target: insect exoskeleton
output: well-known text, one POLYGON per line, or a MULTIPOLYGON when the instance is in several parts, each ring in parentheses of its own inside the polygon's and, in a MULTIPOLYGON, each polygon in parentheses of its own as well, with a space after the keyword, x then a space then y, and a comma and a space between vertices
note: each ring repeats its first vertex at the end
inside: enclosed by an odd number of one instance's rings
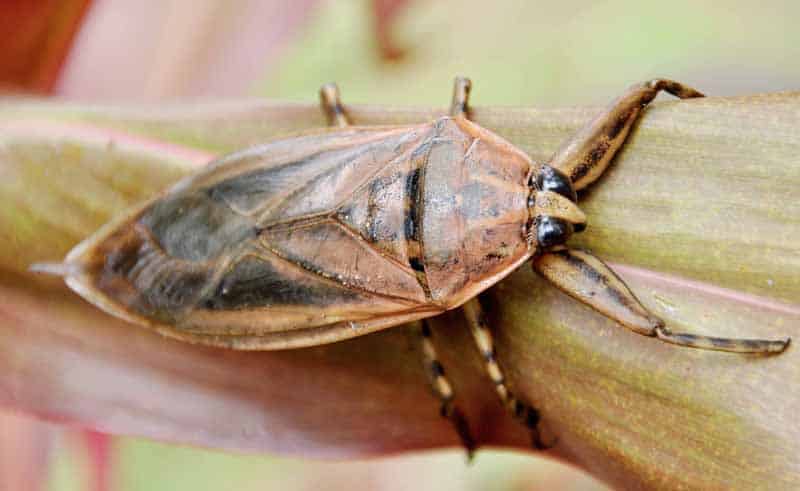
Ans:
POLYGON ((73 250, 66 260, 74 272, 68 279, 70 286, 100 307, 116 315, 155 327, 171 336, 216 345, 249 349, 271 349, 313 345, 350 337, 457 307, 509 273, 532 254, 528 239, 530 183, 534 167, 528 157, 501 138, 463 118, 446 117, 426 124, 394 128, 356 128, 319 132, 286 139, 227 156, 95 234, 73 250))

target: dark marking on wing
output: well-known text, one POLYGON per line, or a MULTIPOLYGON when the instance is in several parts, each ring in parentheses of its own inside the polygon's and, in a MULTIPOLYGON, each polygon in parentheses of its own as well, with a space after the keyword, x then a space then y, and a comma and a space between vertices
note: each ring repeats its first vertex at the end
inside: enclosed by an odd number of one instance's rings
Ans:
POLYGON ((169 255, 162 249, 148 229, 134 222, 128 226, 121 228, 106 238, 85 261, 85 269, 94 282, 93 287, 117 302, 143 315, 169 322, 194 305, 212 274, 212 269, 208 264, 183 260, 169 255))
POLYGON ((290 278, 280 269, 276 268, 269 262, 252 255, 248 255, 235 264, 222 278, 213 294, 204 300, 203 306, 210 310, 233 310, 280 305, 316 305, 325 306, 356 299, 359 294, 354 291, 318 281, 299 282, 296 278, 290 278))
POLYGON ((281 198, 281 204, 276 206, 276 210, 282 210, 294 200, 310 192, 308 191, 325 179, 335 175, 341 171, 341 166, 369 153, 373 153, 375 149, 370 145, 365 145, 348 148, 334 152, 327 152, 326 155, 330 167, 325 168, 322 172, 315 174, 312 178, 305 182, 296 183, 297 186, 281 198), (334 158, 331 157, 330 153, 334 153, 334 158), (336 164, 331 166, 330 162, 336 164))
POLYGON ((217 200, 223 200, 235 207, 242 207, 246 209, 254 208, 248 202, 253 201, 257 203, 263 202, 264 196, 268 197, 274 192, 275 186, 280 184, 287 179, 292 179, 298 168, 313 161, 325 151, 313 153, 299 160, 291 161, 279 165, 271 166, 265 169, 258 169, 226 179, 208 188, 209 196, 217 200))
POLYGON ((180 312, 193 306, 197 298, 210 277, 207 271, 168 269, 164 268, 152 278, 151 287, 139 290, 142 296, 139 310, 149 310, 153 316, 172 318, 171 314, 180 312))
POLYGON ((252 235, 253 229, 252 222, 234 211, 223 201, 210 198, 208 194, 202 190, 194 190, 184 193, 168 195, 157 201, 138 219, 152 234, 155 240, 167 254, 176 258, 191 261, 202 262, 215 259, 230 247, 252 235))
POLYGON ((291 200, 291 196, 309 183, 324 177, 325 173, 338 169, 374 150, 388 145, 399 146, 415 135, 414 127, 409 127, 406 131, 350 129, 312 136, 312 142, 307 142, 309 137, 296 137, 253 148, 221 159, 218 164, 213 164, 208 167, 221 175, 220 179, 213 179, 213 173, 199 176, 200 187, 207 188, 214 198, 224 200, 237 212, 247 215, 260 214, 261 211, 291 200))

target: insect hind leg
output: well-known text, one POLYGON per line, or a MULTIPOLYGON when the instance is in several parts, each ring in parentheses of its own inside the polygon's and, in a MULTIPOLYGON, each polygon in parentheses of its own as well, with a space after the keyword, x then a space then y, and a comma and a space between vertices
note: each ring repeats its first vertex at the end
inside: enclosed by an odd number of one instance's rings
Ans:
POLYGON ((440 412, 442 416, 450 421, 467 453, 468 459, 471 459, 476 448, 475 442, 470 432, 466 418, 454 403, 454 392, 451 384, 445 374, 444 368, 438 358, 436 350, 431 337, 432 333, 427 320, 418 321, 422 344, 425 365, 429 376, 432 388, 441 402, 440 412))
POLYGON ((340 92, 338 86, 334 83, 327 83, 321 87, 319 92, 321 107, 328 120, 328 124, 332 126, 346 127, 351 124, 349 119, 340 101, 340 92))
POLYGON ((546 444, 542 439, 539 424, 541 417, 539 412, 536 408, 521 401, 511 392, 506 383, 505 377, 497 361, 493 339, 488 327, 483 309, 477 298, 473 298, 463 305, 465 316, 471 332, 478 348, 485 362, 485 367, 488 374, 495 386, 496 391, 502 403, 511 413, 513 417, 529 428, 531 435, 531 445, 538 450, 545 450, 555 445, 556 441, 546 444))

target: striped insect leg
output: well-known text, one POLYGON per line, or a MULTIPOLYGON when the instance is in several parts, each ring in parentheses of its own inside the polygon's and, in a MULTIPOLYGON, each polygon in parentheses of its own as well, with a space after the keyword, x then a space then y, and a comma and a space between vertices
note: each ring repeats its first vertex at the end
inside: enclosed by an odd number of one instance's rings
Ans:
POLYGON ((493 339, 487 323, 483 309, 477 298, 473 298, 463 305, 466 319, 478 348, 485 362, 485 368, 503 405, 510 411, 513 417, 528 427, 531 433, 532 447, 541 450, 551 448, 555 443, 545 444, 542 439, 539 428, 540 414, 536 408, 523 402, 516 397, 508 387, 505 377, 497 361, 493 339))
POLYGON ((338 86, 334 83, 327 83, 321 87, 319 92, 321 107, 328 120, 328 125, 333 126, 346 127, 350 125, 350 122, 340 100, 340 94, 338 86))
POLYGON ((662 341, 686 347, 732 352, 760 354, 773 354, 782 352, 789 346, 790 340, 737 339, 713 337, 684 333, 674 333, 667 328, 662 320, 652 314, 643 306, 621 279, 610 268, 597 258, 585 251, 563 249, 541 255, 534 260, 533 265, 535 270, 564 292, 622 325, 642 335, 655 337, 662 341))
POLYGON ((663 79, 655 79, 631 87, 605 110, 562 145, 548 164, 559 170, 570 178, 576 191, 582 189, 597 179, 605 171, 617 151, 624 143, 632 126, 641 114, 645 106, 653 100, 660 91, 665 91, 681 99, 703 97, 702 93, 675 81, 663 79))
POLYGON ((452 385, 446 376, 444 368, 438 358, 436 350, 432 340, 431 328, 426 320, 417 321, 420 330, 424 360, 433 390, 441 401, 440 415, 449 420, 458 434, 459 438, 467 453, 467 458, 471 460, 476 447, 475 442, 470 432, 466 418, 454 403, 454 393, 452 385))

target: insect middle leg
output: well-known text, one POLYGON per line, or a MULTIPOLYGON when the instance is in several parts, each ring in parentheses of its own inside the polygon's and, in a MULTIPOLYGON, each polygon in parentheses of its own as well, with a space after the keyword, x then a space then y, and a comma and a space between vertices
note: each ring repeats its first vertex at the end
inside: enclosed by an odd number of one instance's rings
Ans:
POLYGON ((469 426, 463 414, 454 403, 454 392, 451 384, 445 374, 444 368, 439 360, 432 338, 430 326, 426 320, 417 321, 422 341, 422 349, 425 363, 432 387, 437 396, 441 400, 440 415, 451 422, 459 437, 467 453, 468 458, 471 459, 475 448, 475 442, 469 430, 469 426))
POLYGON ((322 86, 319 93, 321 106, 328 120, 329 125, 333 126, 346 127, 350 125, 350 122, 340 100, 340 94, 338 86, 334 83, 329 83, 322 86))
POLYGON ((559 170, 569 177, 575 190, 583 189, 597 179, 605 170, 627 137, 632 126, 641 114, 644 107, 652 101, 661 90, 665 91, 682 99, 703 97, 702 93, 680 83, 664 79, 654 79, 631 87, 605 110, 568 140, 559 148, 549 163, 550 166, 559 170))
POLYGON ((531 442, 533 447, 540 450, 550 448, 554 444, 544 444, 539 430, 540 414, 536 408, 521 401, 508 388, 505 377, 497 361, 495 348, 491 332, 490 332, 482 306, 477 298, 473 298, 463 305, 465 316, 473 337, 484 360, 486 370, 502 403, 511 413, 513 417, 528 427, 531 433, 531 442))

